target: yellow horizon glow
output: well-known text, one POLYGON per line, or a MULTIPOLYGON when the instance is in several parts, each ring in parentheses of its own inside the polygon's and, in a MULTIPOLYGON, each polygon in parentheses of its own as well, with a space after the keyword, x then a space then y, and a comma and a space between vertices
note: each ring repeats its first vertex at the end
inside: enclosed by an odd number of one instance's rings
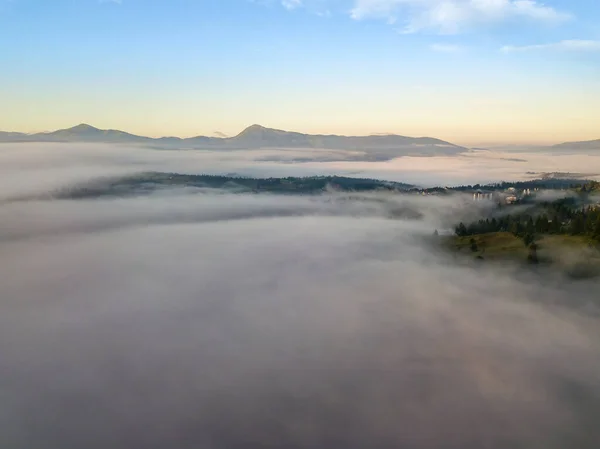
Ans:
POLYGON ((119 95, 115 93, 100 97, 76 92, 49 94, 42 97, 31 94, 10 92, 7 101, 0 103, 0 130, 31 133, 69 128, 83 122, 102 129, 115 129, 150 137, 176 136, 180 137, 211 136, 217 131, 232 137, 254 123, 267 127, 311 134, 365 135, 385 133, 405 135, 413 137, 428 136, 467 146, 513 144, 535 145, 600 139, 600 84, 555 91, 544 89, 504 89, 488 93, 465 87, 458 90, 444 89, 400 88, 394 91, 373 87, 352 91, 354 95, 347 95, 348 89, 333 90, 327 95, 305 95, 301 92, 274 92, 270 101, 266 101, 259 92, 241 90, 238 95, 222 98, 215 93, 198 92, 184 96, 180 93, 145 96, 141 92, 119 95))

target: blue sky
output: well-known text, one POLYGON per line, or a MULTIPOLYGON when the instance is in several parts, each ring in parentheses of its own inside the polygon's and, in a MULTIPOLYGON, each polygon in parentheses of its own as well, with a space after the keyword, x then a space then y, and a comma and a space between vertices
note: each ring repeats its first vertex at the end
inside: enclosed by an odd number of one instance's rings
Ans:
POLYGON ((513 142, 546 142, 600 138, 600 2, 594 0, 431 0, 87 0, 0 0, 0 129, 30 132, 72 126, 80 122, 149 135, 210 135, 216 131, 232 134, 253 123, 298 131, 355 134, 391 132, 409 135, 430 135, 462 143, 513 142))

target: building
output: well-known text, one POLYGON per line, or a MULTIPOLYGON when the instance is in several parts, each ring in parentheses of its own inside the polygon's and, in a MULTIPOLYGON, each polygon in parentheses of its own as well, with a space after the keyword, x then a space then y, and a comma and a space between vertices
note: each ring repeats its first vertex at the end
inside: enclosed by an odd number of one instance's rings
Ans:
POLYGON ((488 200, 492 200, 494 196, 494 192, 486 192, 480 190, 474 193, 473 194, 473 200, 476 201, 488 200))

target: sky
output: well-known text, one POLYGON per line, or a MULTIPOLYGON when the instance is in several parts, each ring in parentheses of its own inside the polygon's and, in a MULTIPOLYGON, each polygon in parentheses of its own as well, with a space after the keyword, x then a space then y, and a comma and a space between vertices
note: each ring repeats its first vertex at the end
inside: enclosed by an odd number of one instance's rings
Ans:
POLYGON ((150 136, 234 135, 253 123, 275 128, 312 133, 364 134, 386 133, 443 138, 458 144, 537 143, 600 139, 600 2, 593 0, 365 0, 0 0, 0 131, 36 132, 70 127, 83 122, 102 128, 119 129, 150 136))

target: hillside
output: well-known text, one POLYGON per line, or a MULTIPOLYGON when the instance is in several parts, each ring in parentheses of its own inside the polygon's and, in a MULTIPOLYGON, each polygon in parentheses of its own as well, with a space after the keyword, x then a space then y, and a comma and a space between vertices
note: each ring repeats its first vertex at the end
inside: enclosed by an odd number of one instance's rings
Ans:
POLYGON ((447 246, 457 254, 467 255, 479 261, 510 261, 533 265, 551 265, 561 269, 565 273, 573 277, 588 277, 600 275, 600 205, 597 194, 600 183, 593 181, 582 185, 571 187, 569 195, 549 201, 541 197, 537 198, 535 193, 526 195, 519 201, 506 205, 499 202, 495 208, 487 212, 487 217, 468 223, 458 223, 455 229, 455 234, 446 241, 447 246))
MULTIPOLYGON (((600 245, 595 241, 583 235, 557 235, 545 234, 538 237, 536 244, 538 264, 547 267, 552 267, 573 278, 587 278, 600 276, 600 245)), ((453 236, 446 239, 445 244, 451 252, 468 260, 496 263, 512 263, 515 267, 530 265, 527 258, 531 252, 521 238, 509 232, 494 232, 469 236, 453 236)))

